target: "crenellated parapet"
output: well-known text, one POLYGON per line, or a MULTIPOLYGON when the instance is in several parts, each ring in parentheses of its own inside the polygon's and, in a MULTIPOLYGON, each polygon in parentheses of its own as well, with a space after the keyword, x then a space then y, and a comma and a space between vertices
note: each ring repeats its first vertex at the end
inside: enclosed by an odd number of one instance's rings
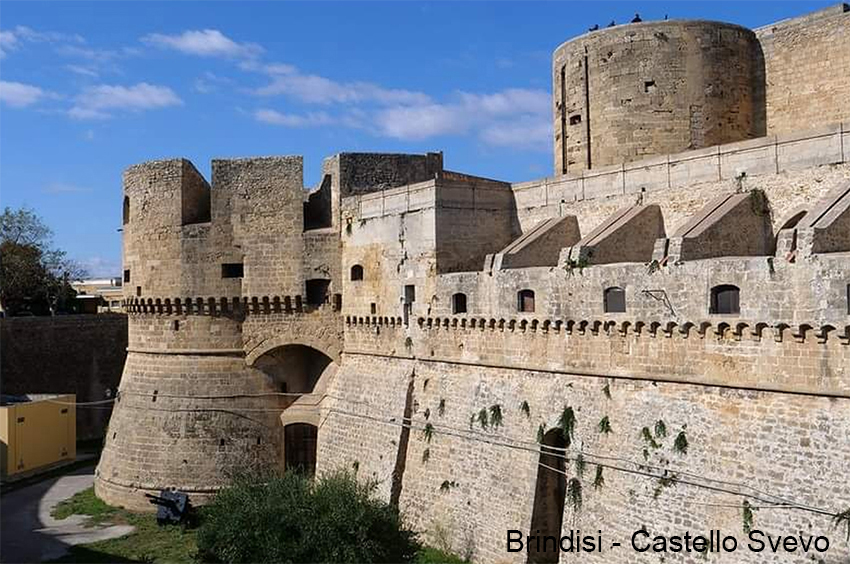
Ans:
POLYGON ((123 302, 124 310, 131 315, 213 315, 250 315, 280 313, 303 313, 317 310, 319 308, 329 308, 333 311, 339 311, 341 301, 337 298, 326 304, 308 304, 301 295, 292 296, 232 297, 160 298, 131 298, 123 302))
POLYGON ((850 397, 850 382, 847 371, 850 361, 850 323, 838 326, 758 321, 741 318, 712 319, 708 318, 680 321, 666 319, 572 318, 446 316, 442 317, 421 317, 406 329, 397 319, 346 317, 346 354, 362 354, 523 370, 539 370, 590 376, 679 382, 752 389, 850 397))

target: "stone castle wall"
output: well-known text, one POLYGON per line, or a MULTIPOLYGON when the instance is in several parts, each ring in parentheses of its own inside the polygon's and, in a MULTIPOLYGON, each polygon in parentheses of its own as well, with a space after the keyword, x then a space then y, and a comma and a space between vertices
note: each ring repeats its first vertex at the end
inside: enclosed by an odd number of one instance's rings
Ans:
MULTIPOLYGON (((76 402, 92 402, 108 400, 117 391, 127 351, 127 316, 116 314, 100 314, 21 318, 0 318, 0 367, 3 394, 76 394, 76 402)), ((109 403, 93 407, 76 409, 78 439, 95 439, 104 437, 111 410, 109 403)))
MULTIPOLYGON (((742 484, 802 503, 838 512, 850 502, 850 493, 843 475, 848 457, 848 400, 644 379, 621 379, 437 360, 352 353, 348 355, 331 391, 341 399, 328 407, 318 450, 322 467, 357 466, 359 475, 380 480, 382 490, 389 490, 402 418, 402 399, 412 377, 413 416, 400 499, 402 512, 432 543, 444 545, 479 562, 526 562, 526 553, 506 553, 506 530, 529 531, 538 469, 537 428, 554 428, 564 407, 573 406, 577 418, 573 458, 582 450, 586 461, 581 510, 565 509, 563 530, 580 529, 585 535, 601 530, 608 544, 602 554, 563 555, 561 561, 616 562, 658 562, 659 555, 638 555, 627 546, 632 532, 645 526, 652 535, 705 532, 717 528, 743 542, 741 497, 681 483, 664 488, 657 479, 629 473, 641 469, 660 475, 675 475, 681 480, 717 486, 717 482, 742 484), (498 403, 503 413, 502 427, 484 429, 470 418, 498 403), (659 440, 659 448, 648 447, 641 434, 644 427, 652 429, 658 420, 664 421, 669 436, 659 440), (672 451, 673 437, 684 428, 690 448, 685 456, 672 451), (595 462, 603 463, 604 487, 594 489, 595 462), (610 434, 599 433, 598 422, 608 415, 612 429, 610 434), (429 421, 435 429, 429 442, 423 430, 429 421), (528 402, 529 414, 522 412, 522 402, 528 402), (624 546, 609 550, 611 540, 624 546)), ((774 535, 796 532, 828 535, 832 546, 822 561, 837 564, 850 556, 841 531, 832 527, 828 517, 799 511, 763 509, 756 513, 754 527, 774 535)), ((741 550, 726 557, 735 562, 808 563, 809 555, 756 553, 741 550)), ((702 562, 700 555, 679 555, 678 562, 702 562)), ((747 488, 727 485, 725 489, 757 495, 747 488)), ((566 465, 569 477, 576 477, 575 462, 566 465)), ((427 335, 421 343, 425 349, 432 343, 427 335)), ((538 337, 525 335, 525 344, 538 337)))
POLYGON ((774 23, 755 30, 764 55, 766 120, 767 134, 774 135, 791 133, 800 129, 802 124, 818 127, 848 119, 850 112, 850 47, 850 8, 845 2, 815 13, 774 23))

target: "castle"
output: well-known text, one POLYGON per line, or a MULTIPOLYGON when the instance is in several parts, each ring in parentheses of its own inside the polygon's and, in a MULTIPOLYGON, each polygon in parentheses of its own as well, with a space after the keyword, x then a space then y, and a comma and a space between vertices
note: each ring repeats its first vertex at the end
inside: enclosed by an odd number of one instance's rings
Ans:
MULTIPOLYGON (((109 503, 150 510, 143 494, 175 486, 201 504, 237 472, 256 464, 321 471, 344 466, 378 482, 380 495, 397 505, 427 540, 482 562, 549 562, 658 562, 626 548, 591 554, 505 551, 507 529, 555 535, 577 528, 625 543, 642 526, 654 535, 718 529, 741 535, 743 502, 764 508, 754 515, 757 528, 775 535, 824 534, 833 542, 820 561, 836 564, 850 558, 850 548, 829 517, 850 505, 850 31, 850 8, 840 5, 755 30, 709 21, 641 22, 589 32, 558 47, 553 56, 554 177, 513 184, 446 170, 440 152, 421 155, 340 153, 323 161, 321 184, 305 192, 300 156, 213 160, 211 184, 185 159, 134 165, 124 173, 123 243, 125 307, 129 315, 128 357, 94 485, 97 495, 109 503)), ((734 562, 809 562, 810 554, 738 551, 734 562)))

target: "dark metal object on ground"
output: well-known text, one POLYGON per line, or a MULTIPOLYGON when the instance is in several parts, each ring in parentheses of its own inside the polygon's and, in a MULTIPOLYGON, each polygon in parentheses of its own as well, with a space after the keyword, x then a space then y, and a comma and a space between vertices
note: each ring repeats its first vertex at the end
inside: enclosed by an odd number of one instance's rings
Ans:
POLYGON ((180 491, 162 490, 159 496, 145 493, 145 497, 149 498, 150 503, 158 506, 157 515, 157 523, 161 525, 169 523, 180 523, 184 521, 188 513, 189 505, 187 494, 180 491))

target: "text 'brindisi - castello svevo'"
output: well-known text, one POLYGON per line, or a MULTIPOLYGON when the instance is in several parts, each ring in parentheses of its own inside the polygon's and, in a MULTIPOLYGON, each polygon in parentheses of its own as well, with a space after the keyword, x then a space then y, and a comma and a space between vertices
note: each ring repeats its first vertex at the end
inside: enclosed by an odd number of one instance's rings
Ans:
MULTIPOLYGON (((424 534, 479 562, 568 562, 578 556, 557 548, 506 550, 506 532, 560 538, 578 529, 605 538, 605 550, 580 554, 586 562, 658 562, 659 553, 630 550, 631 537, 650 547, 654 538, 721 530, 746 546, 741 516, 764 534, 765 551, 737 550, 729 562, 845 562, 850 548, 829 517, 850 504, 850 9, 840 5, 754 30, 711 21, 651 21, 591 31, 555 49, 552 71, 554 177, 513 184, 445 169, 442 155, 340 153, 324 160, 320 185, 305 191, 301 156, 213 160, 210 182, 183 158, 130 166, 123 177, 124 304, 129 316, 128 356, 95 483, 96 493, 108 503, 149 510, 143 494, 177 487, 201 504, 241 469, 257 465, 324 471, 344 466, 379 482, 379 492, 424 534), (768 537, 830 538, 827 552, 772 550, 768 537)), ((679 562, 702 562, 702 554, 682 551, 679 562)))

